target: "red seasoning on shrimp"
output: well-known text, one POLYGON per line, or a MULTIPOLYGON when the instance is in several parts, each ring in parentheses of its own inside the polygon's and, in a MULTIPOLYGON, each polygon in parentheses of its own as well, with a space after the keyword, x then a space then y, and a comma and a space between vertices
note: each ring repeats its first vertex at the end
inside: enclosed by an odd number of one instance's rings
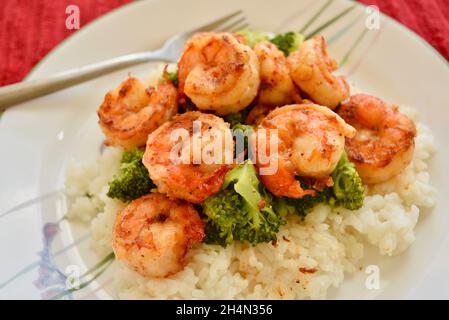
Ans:
POLYGON ((157 186, 159 192, 166 194, 172 198, 183 199, 193 203, 201 203, 210 196, 218 192, 221 188, 225 175, 231 167, 233 159, 233 143, 229 125, 223 119, 211 114, 206 114, 193 111, 178 115, 171 121, 163 125, 149 135, 143 161, 153 181, 157 186), (211 154, 212 158, 208 161, 204 158, 208 155, 206 148, 213 140, 217 144, 221 138, 221 146, 216 155, 211 154), (183 134, 180 139, 172 140, 176 133, 183 134), (201 127, 195 132, 195 122, 201 127), (198 147, 195 151, 195 141, 198 141, 198 147), (194 155, 199 156, 195 160, 194 155))
POLYGON ((125 81, 115 90, 107 93, 102 104, 97 111, 100 127, 106 136, 106 145, 120 146, 128 150, 134 148, 140 147, 145 145, 148 135, 162 124, 170 119, 178 112, 177 95, 177 90, 171 81, 165 81, 156 88, 148 88, 139 80, 135 78, 130 78, 125 81))
POLYGON ((183 269, 185 264, 185 255, 192 246, 202 240, 204 236, 204 223, 193 206, 186 202, 179 200, 171 200, 164 195, 157 193, 152 193, 133 201, 118 214, 113 231, 112 247, 117 258, 143 276, 148 277, 166 277, 176 273, 183 269))
POLYGON ((335 113, 328 108, 312 104, 302 104, 300 105, 291 105, 278 108, 268 114, 259 126, 251 140, 253 150, 258 156, 256 163, 260 173, 260 178, 266 187, 276 196, 280 197, 301 198, 306 195, 315 195, 315 190, 304 190, 296 176, 318 179, 327 179, 335 168, 344 150, 345 138, 355 136, 355 129, 346 123, 335 113), (261 169, 273 166, 273 161, 277 161, 277 170, 271 174, 261 174, 261 169), (273 160, 263 164, 260 156, 264 153, 258 146, 266 146, 266 153, 273 160), (277 150, 270 150, 270 141, 273 137, 278 139, 277 150), (274 129, 278 131, 268 131, 274 129))
POLYGON ((404 170, 411 161, 413 157, 415 144, 414 139, 416 135, 416 128, 414 122, 400 112, 397 106, 389 106, 381 100, 375 97, 363 94, 359 94, 351 97, 349 102, 342 104, 338 111, 341 117, 348 123, 357 129, 357 134, 353 137, 346 138, 346 148, 349 158, 356 166, 358 172, 365 184, 372 184, 387 181, 404 170))
POLYGON ((239 42, 232 34, 228 33, 205 32, 194 35, 186 44, 178 64, 179 92, 188 96, 198 109, 213 111, 220 115, 224 115, 239 112, 250 104, 257 95, 260 81, 259 72, 259 63, 256 55, 251 48, 239 42))
POLYGON ((332 74, 337 68, 337 62, 330 57, 327 49, 327 45, 323 36, 318 35, 306 41, 301 45, 300 49, 290 54, 288 58, 288 65, 290 69, 290 74, 293 80, 300 89, 306 93, 308 97, 316 103, 334 109, 343 101, 349 97, 350 87, 345 77, 341 76, 336 76, 332 74))

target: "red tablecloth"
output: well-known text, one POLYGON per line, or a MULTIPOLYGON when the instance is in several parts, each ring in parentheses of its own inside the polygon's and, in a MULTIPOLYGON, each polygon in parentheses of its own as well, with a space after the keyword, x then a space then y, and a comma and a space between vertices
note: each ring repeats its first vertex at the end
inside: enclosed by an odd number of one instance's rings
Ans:
MULTIPOLYGON (((0 85, 5 85, 22 80, 35 64, 41 59, 57 44, 77 30, 68 30, 65 26, 67 15, 65 11, 67 6, 73 4, 80 8, 81 27, 97 17, 111 10, 133 0, 2 0, 0 8, 0 85)), ((377 5, 385 13, 393 17, 419 34, 438 50, 445 57, 449 60, 449 0, 360 0, 364 3, 377 5)))

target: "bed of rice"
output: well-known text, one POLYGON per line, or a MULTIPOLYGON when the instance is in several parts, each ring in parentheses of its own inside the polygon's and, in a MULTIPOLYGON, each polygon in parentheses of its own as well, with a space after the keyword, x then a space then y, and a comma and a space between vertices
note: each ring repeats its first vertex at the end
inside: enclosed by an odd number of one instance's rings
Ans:
MULTIPOLYGON (((436 192, 429 182, 428 162, 434 150, 434 140, 428 128, 418 123, 418 133, 413 162, 402 174, 387 182, 370 188, 363 207, 356 211, 341 209, 332 211, 329 206, 319 205, 302 221, 294 216, 290 216, 286 225, 281 228, 277 242, 251 246, 238 243, 227 247, 200 244, 190 250, 184 270, 166 279, 145 279, 129 269, 120 262, 114 261, 114 289, 116 297, 123 299, 275 299, 324 299, 330 286, 338 287, 344 279, 345 273, 355 272, 359 267, 358 263, 363 256, 365 246, 376 246, 382 255, 392 256, 403 253, 415 240, 414 229, 418 221, 421 208, 434 206, 436 192)), ((116 148, 107 147, 97 161, 91 163, 71 162, 66 173, 66 191, 69 209, 68 217, 89 223, 92 235, 92 247, 101 257, 111 252, 112 229, 117 212, 125 205, 121 202, 107 197, 108 183, 118 171, 122 151, 116 148)), ((400 108, 411 117, 415 119, 414 108, 400 108)))

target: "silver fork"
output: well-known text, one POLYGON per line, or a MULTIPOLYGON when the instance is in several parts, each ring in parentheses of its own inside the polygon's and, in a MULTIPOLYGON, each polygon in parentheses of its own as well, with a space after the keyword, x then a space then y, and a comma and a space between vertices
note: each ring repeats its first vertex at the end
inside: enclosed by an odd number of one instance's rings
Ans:
POLYGON ((187 39, 191 37, 194 33, 204 31, 225 31, 234 32, 247 27, 248 25, 241 9, 216 20, 212 22, 181 34, 175 35, 168 39, 161 48, 154 51, 135 53, 123 56, 62 72, 43 79, 25 81, 20 83, 2 87, 0 89, 0 113, 15 104, 48 94, 80 83, 114 71, 142 63, 154 61, 169 62, 176 62, 181 54, 184 45, 187 39))

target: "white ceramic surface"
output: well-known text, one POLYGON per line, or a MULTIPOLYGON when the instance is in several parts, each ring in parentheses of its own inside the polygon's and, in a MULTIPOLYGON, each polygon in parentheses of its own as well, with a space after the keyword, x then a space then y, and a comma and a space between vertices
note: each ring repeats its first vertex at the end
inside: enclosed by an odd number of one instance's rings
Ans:
MULTIPOLYGON (((15 107, 4 113, 0 120, 0 243, 0 298, 24 298, 37 299, 50 297, 64 284, 66 267, 74 264, 85 270, 99 260, 89 249, 89 229, 65 221, 55 224, 65 213, 65 203, 60 191, 63 187, 64 169, 70 159, 86 160, 97 155, 103 137, 97 125, 96 109, 107 91, 113 88, 130 73, 144 78, 153 65, 142 65, 128 70, 124 70, 15 107), (10 209, 33 199, 39 199, 6 214, 10 209), (54 227, 59 230, 52 241, 48 240, 54 227), (46 226, 47 246, 44 245, 42 229, 46 226)), ((431 163, 431 180, 438 190, 438 203, 434 209, 421 215, 416 232, 416 242, 405 254, 392 258, 381 257, 370 252, 363 263, 380 265, 382 284, 381 290, 366 290, 365 285, 366 275, 362 272, 348 276, 341 288, 329 291, 329 298, 449 298, 449 214, 449 169, 449 152, 447 146, 449 139, 449 64, 419 37, 389 18, 381 17, 379 30, 364 31, 367 14, 363 6, 357 4, 355 9, 322 32, 330 42, 330 53, 340 63, 359 37, 362 37, 339 72, 348 74, 351 82, 365 91, 391 102, 416 106, 419 110, 419 119, 430 126, 436 138, 438 150, 431 163)), ((237 9, 243 9, 253 28, 277 32, 300 29, 326 1, 306 0, 263 1, 247 0, 206 1, 156 0, 132 3, 101 18, 82 29, 50 53, 32 72, 30 79, 39 78, 56 72, 119 55, 158 47, 170 35, 204 23, 237 9)), ((111 298, 110 277, 107 272, 87 288, 69 297, 74 298, 111 298)), ((308 29, 307 33, 348 7, 353 6, 353 1, 334 1, 308 29)))

